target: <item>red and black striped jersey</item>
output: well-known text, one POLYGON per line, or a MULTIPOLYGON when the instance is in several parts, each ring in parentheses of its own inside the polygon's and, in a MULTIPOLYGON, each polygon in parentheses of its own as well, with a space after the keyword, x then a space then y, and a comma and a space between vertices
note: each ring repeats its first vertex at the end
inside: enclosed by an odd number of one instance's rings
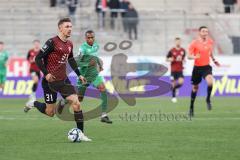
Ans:
POLYGON ((186 53, 185 49, 181 48, 180 49, 174 48, 172 48, 169 52, 167 56, 167 58, 171 58, 169 57, 173 58, 173 61, 171 63, 171 72, 179 72, 183 71, 184 67, 183 66, 183 62, 186 55, 186 53))
POLYGON ((30 70, 32 70, 37 72, 41 71, 40 70, 36 64, 35 61, 35 57, 38 55, 39 51, 34 51, 36 50, 32 49, 30 50, 29 50, 27 55, 27 59, 30 64, 30 70))
POLYGON ((79 75, 81 75, 80 74, 77 68, 76 62, 73 57, 73 45, 71 41, 67 40, 68 41, 63 41, 57 36, 55 36, 47 41, 42 48, 40 52, 36 58, 36 62, 43 74, 46 75, 49 73, 56 77, 56 81, 65 80, 67 77, 66 68, 67 70, 67 63, 69 62, 70 65, 75 72, 79 75), (70 64, 71 60, 73 60, 72 63, 71 62, 70 64))

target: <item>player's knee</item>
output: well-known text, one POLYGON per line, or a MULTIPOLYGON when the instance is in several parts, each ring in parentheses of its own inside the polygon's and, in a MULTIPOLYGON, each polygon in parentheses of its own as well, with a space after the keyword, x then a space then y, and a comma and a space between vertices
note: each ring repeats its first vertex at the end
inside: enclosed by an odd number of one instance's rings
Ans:
POLYGON ((211 79, 207 80, 207 84, 208 86, 212 86, 213 85, 213 81, 214 80, 211 79))
POLYGON ((183 77, 182 79, 181 77, 178 82, 178 84, 183 85, 184 81, 183 77))
POLYGON ((82 102, 84 97, 80 95, 78 97, 79 102, 82 102))
POLYGON ((67 99, 69 100, 74 111, 79 111, 80 110, 80 106, 79 97, 76 95, 73 95, 67 99))
POLYGON ((99 89, 100 92, 105 92, 107 90, 104 88, 99 89))
POLYGON ((214 83, 210 82, 206 84, 210 87, 214 85, 212 84, 214 83))
POLYGON ((106 89, 104 85, 102 85, 98 87, 98 89, 101 93, 102 92, 106 91, 106 89))
POLYGON ((46 114, 50 117, 53 117, 55 114, 54 110, 46 110, 46 114))
POLYGON ((193 86, 193 91, 196 91, 194 92, 198 91, 199 86, 198 88, 198 86, 193 86))
POLYGON ((77 101, 74 102, 72 106, 72 107, 74 111, 79 111, 80 109, 80 103, 77 98, 77 101))

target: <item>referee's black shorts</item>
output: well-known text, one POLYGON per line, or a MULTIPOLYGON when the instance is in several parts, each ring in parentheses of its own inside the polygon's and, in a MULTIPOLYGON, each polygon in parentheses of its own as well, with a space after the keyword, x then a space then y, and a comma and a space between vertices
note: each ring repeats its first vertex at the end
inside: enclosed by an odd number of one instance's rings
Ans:
POLYGON ((212 75, 212 67, 209 65, 206 66, 194 66, 192 73, 192 76, 191 81, 193 85, 198 85, 202 80, 203 77, 205 79, 207 75, 212 75))
POLYGON ((69 96, 73 94, 76 94, 76 90, 75 89, 73 85, 72 87, 70 80, 68 78, 65 80, 60 81, 48 82, 44 77, 42 81, 42 86, 44 93, 44 98, 46 103, 48 104, 52 104, 56 103, 57 99, 57 93, 60 93, 61 95, 64 99, 69 96))

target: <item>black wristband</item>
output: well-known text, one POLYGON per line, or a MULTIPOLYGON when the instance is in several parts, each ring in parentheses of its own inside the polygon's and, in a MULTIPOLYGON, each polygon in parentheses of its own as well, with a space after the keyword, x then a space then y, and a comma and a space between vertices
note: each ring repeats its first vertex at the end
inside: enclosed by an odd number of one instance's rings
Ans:
POLYGON ((74 70, 78 77, 81 75, 81 74, 78 68, 74 70))

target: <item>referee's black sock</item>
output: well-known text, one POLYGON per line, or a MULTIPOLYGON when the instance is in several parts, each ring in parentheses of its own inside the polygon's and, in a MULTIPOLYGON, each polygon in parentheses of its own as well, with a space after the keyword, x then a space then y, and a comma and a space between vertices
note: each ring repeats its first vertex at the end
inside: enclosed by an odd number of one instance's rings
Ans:
POLYGON ((212 88, 212 86, 208 86, 207 91, 207 97, 206 101, 209 102, 210 102, 210 99, 213 86, 212 88))
POLYGON ((197 92, 192 91, 191 94, 191 106, 189 107, 193 108, 194 104, 196 98, 197 92))
POLYGON ((46 104, 44 103, 40 103, 42 102, 35 101, 34 103, 34 107, 38 109, 41 113, 46 114, 45 109, 46 111, 46 104))
POLYGON ((84 131, 84 119, 82 111, 77 111, 79 112, 74 111, 74 116, 77 126, 77 128, 81 130, 83 133, 84 131))

